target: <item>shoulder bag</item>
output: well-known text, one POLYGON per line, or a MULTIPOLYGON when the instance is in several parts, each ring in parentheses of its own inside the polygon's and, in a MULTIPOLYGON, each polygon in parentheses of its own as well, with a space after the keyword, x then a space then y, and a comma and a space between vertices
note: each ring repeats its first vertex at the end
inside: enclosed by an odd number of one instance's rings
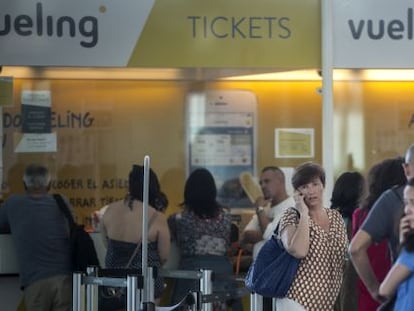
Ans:
POLYGON ((74 220, 72 214, 66 204, 61 195, 57 194, 53 194, 53 196, 63 214, 64 214, 68 221, 70 230, 70 247, 71 257, 72 271, 77 272, 86 272, 86 268, 89 266, 93 266, 100 267, 98 258, 94 243, 88 232, 85 231, 83 225, 78 225, 74 220))
MULTIPOLYGON (((285 297, 293 281, 300 263, 300 259, 296 258, 288 253, 285 249, 281 240, 279 229, 280 222, 279 222, 271 239, 267 240, 259 252, 257 258, 251 265, 245 278, 245 284, 248 290, 254 293, 256 293, 265 297, 276 297, 280 298, 285 297)), ((300 218, 299 212, 295 209, 294 210, 300 218)))

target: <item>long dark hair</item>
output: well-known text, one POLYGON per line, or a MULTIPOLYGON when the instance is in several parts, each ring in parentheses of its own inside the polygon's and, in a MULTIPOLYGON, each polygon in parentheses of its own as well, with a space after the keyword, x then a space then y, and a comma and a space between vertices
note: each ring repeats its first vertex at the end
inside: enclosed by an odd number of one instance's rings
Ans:
POLYGON ((184 196, 184 202, 180 205, 194 212, 199 218, 213 218, 218 216, 222 207, 216 200, 217 190, 213 176, 206 168, 198 168, 192 172, 185 183, 184 196))
MULTIPOLYGON (((129 174, 129 182, 128 189, 129 191, 125 199, 129 207, 132 208, 132 204, 133 200, 143 201, 143 195, 144 173, 144 167, 140 165, 133 165, 132 169, 129 174)), ((168 204, 168 200, 165 194, 161 192, 160 185, 158 178, 154 171, 151 168, 149 171, 149 188, 148 203, 157 210, 164 211, 168 204)))
POLYGON ((363 209, 370 210, 373 205, 383 192, 395 186, 400 186, 405 185, 407 181, 402 164, 404 163, 404 159, 401 157, 386 159, 376 164, 369 170, 367 179, 368 185, 368 195, 366 199, 363 204, 363 209))
POLYGON ((339 176, 335 183, 332 194, 331 201, 331 208, 336 209, 340 212, 342 216, 347 218, 351 218, 354 210, 358 207, 361 202, 365 189, 365 180, 362 174, 358 172, 345 172, 339 176))

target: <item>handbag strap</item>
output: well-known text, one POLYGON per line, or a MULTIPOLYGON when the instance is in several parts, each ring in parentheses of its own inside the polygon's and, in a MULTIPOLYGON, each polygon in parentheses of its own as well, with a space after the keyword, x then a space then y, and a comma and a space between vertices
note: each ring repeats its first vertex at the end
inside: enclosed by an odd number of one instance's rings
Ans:
MULTIPOLYGON (((280 219, 274 231, 273 236, 274 237, 277 239, 280 239, 280 231, 279 233, 280 219)), ((298 210, 295 208, 293 207, 289 208, 295 211, 298 218, 300 218, 300 214, 298 210)))
MULTIPOLYGON (((127 266, 126 264, 125 269, 128 269, 132 263, 133 260, 137 254, 142 244, 142 238, 140 238, 135 249, 130 258, 128 261, 127 266)), ((148 230, 150 229, 151 225, 157 216, 158 211, 155 211, 150 218, 148 222, 148 230)))
POLYGON ((58 206, 67 219, 69 223, 70 230, 72 231, 75 226, 76 226, 76 222, 75 222, 72 214, 67 205, 60 194, 53 194, 53 196, 58 206))

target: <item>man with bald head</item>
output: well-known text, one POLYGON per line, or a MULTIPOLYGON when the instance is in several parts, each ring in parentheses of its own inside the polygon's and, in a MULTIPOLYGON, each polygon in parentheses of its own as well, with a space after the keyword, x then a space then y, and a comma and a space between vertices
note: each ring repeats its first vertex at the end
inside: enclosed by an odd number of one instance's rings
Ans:
POLYGON ((242 240, 242 244, 254 244, 253 251, 253 259, 255 259, 260 249, 266 240, 270 239, 282 215, 287 208, 295 206, 295 203, 292 197, 288 196, 286 189, 285 176, 282 170, 275 166, 269 166, 262 169, 262 170, 259 182, 264 196, 263 197, 259 197, 255 203, 256 213, 244 229, 242 240))
MULTIPOLYGON (((379 282, 374 273, 369 260, 367 249, 374 243, 378 243, 384 240, 388 241, 390 251, 393 262, 398 256, 400 220, 404 213, 403 194, 404 185, 399 187, 387 190, 377 199, 364 222, 350 243, 349 252, 356 271, 373 298, 380 302, 385 299, 379 295, 379 282)), ((405 163, 403 163, 403 168, 407 179, 414 177, 414 144, 407 149, 405 157, 405 163)))

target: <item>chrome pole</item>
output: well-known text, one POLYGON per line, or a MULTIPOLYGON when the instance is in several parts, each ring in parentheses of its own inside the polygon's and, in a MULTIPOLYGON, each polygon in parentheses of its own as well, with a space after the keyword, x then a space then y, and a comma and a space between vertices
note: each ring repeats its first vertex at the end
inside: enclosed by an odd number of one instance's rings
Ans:
MULTIPOLYGON (((207 295, 212 294, 213 290, 212 281, 212 270, 202 270, 202 277, 200 280, 200 290, 202 295, 207 295)), ((212 303, 203 303, 202 306, 202 310, 205 311, 212 311, 212 303)))
POLYGON ((148 301, 149 301, 153 302, 155 298, 155 292, 154 294, 155 288, 154 290, 155 285, 154 276, 154 268, 152 267, 148 267, 148 276, 145 288, 147 289, 148 297, 148 301))
POLYGON ((136 311, 137 309, 137 302, 136 298, 137 294, 137 276, 132 275, 128 275, 127 278, 127 311, 136 311))
POLYGON ((148 212, 149 204, 148 206, 149 186, 149 178, 150 162, 150 158, 148 155, 144 157, 144 176, 143 195, 142 228, 142 260, 141 264, 144 283, 143 294, 143 301, 144 303, 149 301, 148 291, 146 287, 147 283, 148 275, 147 267, 148 269, 147 261, 148 255, 147 251, 148 243, 148 212))
POLYGON ((82 311, 81 308, 81 282, 82 274, 77 272, 75 273, 73 273, 73 284, 72 305, 72 310, 75 311, 82 311))
MULTIPOLYGON (((87 284, 86 285, 86 310, 89 311, 93 311, 98 309, 97 300, 97 285, 96 285, 89 283, 87 284)), ((98 276, 97 272, 97 267, 87 267, 86 271, 88 276, 96 277, 98 276)))

